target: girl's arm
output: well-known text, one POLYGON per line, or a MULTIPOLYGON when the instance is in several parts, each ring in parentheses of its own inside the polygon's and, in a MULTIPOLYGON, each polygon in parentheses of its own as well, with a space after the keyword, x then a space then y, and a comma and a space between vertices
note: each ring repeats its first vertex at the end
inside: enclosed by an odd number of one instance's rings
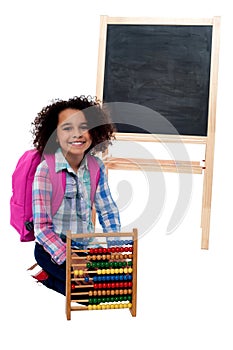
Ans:
POLYGON ((52 259, 59 265, 65 261, 66 257, 66 245, 61 239, 53 230, 53 226, 51 210, 51 202, 52 186, 49 177, 48 172, 48 168, 46 163, 42 162, 40 166, 38 167, 34 178, 32 195, 33 199, 33 212, 34 230, 36 241, 43 246, 44 249, 50 254, 52 259))
POLYGON ((103 232, 118 232, 121 230, 121 226, 119 212, 118 208, 115 202, 112 197, 109 186, 105 167, 102 161, 98 164, 100 164, 100 176, 99 183, 97 187, 95 199, 95 207, 98 217, 100 223, 103 229, 103 232))

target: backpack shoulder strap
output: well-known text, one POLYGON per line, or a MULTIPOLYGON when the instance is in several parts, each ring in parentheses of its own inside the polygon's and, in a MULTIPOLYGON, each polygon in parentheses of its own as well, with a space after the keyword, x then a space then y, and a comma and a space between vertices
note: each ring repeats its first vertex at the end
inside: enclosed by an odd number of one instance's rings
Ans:
POLYGON ((52 215, 55 215, 61 204, 64 196, 66 183, 66 175, 64 171, 61 171, 57 173, 55 170, 55 155, 53 154, 44 154, 44 157, 48 165, 49 172, 50 178, 52 185, 52 215))
MULTIPOLYGON (((52 216, 56 213, 60 206, 64 196, 66 183, 66 173, 63 171, 57 173, 55 170, 55 154, 44 154, 44 157, 48 165, 50 178, 52 185, 52 216)), ((87 155, 88 167, 90 172, 91 192, 90 196, 91 198, 91 202, 93 205, 95 195, 99 180, 100 176, 100 167, 96 159, 92 155, 87 155)))
POLYGON ((99 182, 100 174, 100 167, 95 157, 88 154, 87 157, 88 166, 90 173, 91 191, 91 203, 93 204, 96 191, 99 182))

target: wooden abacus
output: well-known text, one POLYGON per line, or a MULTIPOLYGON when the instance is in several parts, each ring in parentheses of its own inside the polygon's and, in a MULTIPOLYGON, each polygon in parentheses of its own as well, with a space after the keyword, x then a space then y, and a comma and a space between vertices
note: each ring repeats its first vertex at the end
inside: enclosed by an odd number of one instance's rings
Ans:
POLYGON ((137 249, 138 233, 137 229, 133 229, 132 232, 91 233, 74 234, 69 231, 67 233, 66 259, 66 314, 67 320, 71 320, 71 311, 94 310, 117 309, 124 309, 128 308, 132 316, 136 317, 137 279, 137 249), (77 239, 83 239, 83 247, 73 246, 71 241, 77 239), (96 240, 98 240, 98 246, 96 246, 96 240), (88 243, 88 248, 84 248, 88 243))

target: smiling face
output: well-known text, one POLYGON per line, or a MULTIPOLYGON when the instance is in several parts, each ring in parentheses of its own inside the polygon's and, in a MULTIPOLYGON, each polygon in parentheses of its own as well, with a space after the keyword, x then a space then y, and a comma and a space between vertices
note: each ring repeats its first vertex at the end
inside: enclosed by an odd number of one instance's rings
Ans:
POLYGON ((84 156, 86 150, 90 147, 92 142, 91 137, 89 133, 86 119, 82 111, 68 108, 59 113, 58 119, 57 132, 57 138, 63 153, 67 160, 71 163, 76 162, 80 163, 84 156))

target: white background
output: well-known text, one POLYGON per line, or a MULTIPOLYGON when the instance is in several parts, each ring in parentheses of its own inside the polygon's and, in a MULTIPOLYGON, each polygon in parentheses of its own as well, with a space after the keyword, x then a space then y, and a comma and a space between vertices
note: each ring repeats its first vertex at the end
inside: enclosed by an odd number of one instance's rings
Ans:
MULTIPOLYGON (((232 205, 232 161, 231 157, 233 124, 232 119, 232 12, 229 0, 214 1, 148 0, 141 1, 119 0, 80 1, 66 0, 15 1, 5 0, 0 4, 0 55, 1 117, 0 122, 1 138, 0 160, 1 168, 0 194, 1 201, 0 227, 1 261, 0 312, 1 326, 0 347, 5 350, 14 348, 25 349, 59 349, 70 348, 95 349, 131 349, 139 345, 149 349, 168 350, 217 349, 232 350, 233 287, 232 280, 233 260, 232 205), (39 110, 54 98, 66 98, 82 94, 95 95, 100 15, 112 16, 191 17, 202 18, 216 16, 222 16, 215 159, 210 241, 209 250, 201 250, 200 216, 202 188, 202 175, 193 176, 193 186, 191 203, 182 224, 170 235, 166 235, 166 227, 176 201, 178 181, 175 174, 164 174, 167 195, 162 214, 153 228, 139 240, 138 272, 138 310, 136 318, 132 318, 128 310, 81 312, 73 312, 71 321, 66 321, 64 297, 37 284, 26 274, 26 268, 33 263, 33 244, 20 244, 18 235, 9 224, 9 201, 11 193, 11 176, 17 160, 24 150, 31 147, 30 125, 39 110)), ((121 211, 123 223, 133 223, 143 210, 147 187, 140 186, 137 173, 124 174, 120 172, 109 176, 114 196, 117 197, 116 185, 121 178, 131 182, 133 190, 133 201, 121 211)))

